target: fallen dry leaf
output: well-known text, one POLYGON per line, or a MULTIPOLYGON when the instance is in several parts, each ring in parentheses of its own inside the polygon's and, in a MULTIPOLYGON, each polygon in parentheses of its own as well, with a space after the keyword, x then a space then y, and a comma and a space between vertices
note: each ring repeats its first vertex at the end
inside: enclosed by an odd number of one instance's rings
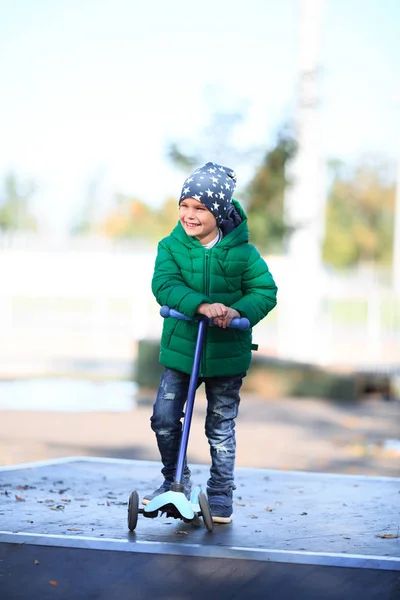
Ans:
POLYGON ((240 503, 236 501, 235 500, 235 505, 237 506, 244 507, 245 505, 244 503, 240 503))
POLYGON ((58 586, 58 582, 54 580, 51 580, 50 579, 49 584, 55 587, 57 587, 58 586))
POLYGON ((63 505, 55 505, 57 506, 48 507, 52 510, 64 510, 65 508, 65 506, 63 505))
POLYGON ((17 501, 21 502, 25 502, 25 499, 21 497, 16 494, 15 493, 15 497, 17 501))
POLYGON ((351 417, 345 417, 341 422, 342 426, 343 426, 349 429, 353 429, 357 428, 360 424, 361 422, 359 418, 357 417, 349 416, 351 417))
POLYGON ((176 531, 175 534, 180 535, 187 535, 187 532, 185 531, 176 531))
POLYGON ((268 506, 266 506, 265 510, 269 512, 271 512, 274 510, 268 506))
POLYGON ((68 528, 67 531, 82 531, 81 529, 72 527, 73 528, 68 528))
POLYGON ((399 538, 399 534, 379 534, 375 536, 378 538, 387 539, 395 539, 399 538))

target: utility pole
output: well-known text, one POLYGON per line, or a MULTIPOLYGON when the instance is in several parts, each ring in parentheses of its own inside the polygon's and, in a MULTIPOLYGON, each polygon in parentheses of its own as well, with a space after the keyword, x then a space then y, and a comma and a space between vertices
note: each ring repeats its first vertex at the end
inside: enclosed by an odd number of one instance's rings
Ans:
POLYGON ((285 213, 287 223, 294 229, 287 240, 285 276, 281 286, 281 314, 279 352, 280 356, 304 362, 313 362, 319 354, 317 344, 317 320, 322 283, 321 248, 323 238, 325 205, 324 190, 324 164, 320 142, 319 81, 320 73, 319 56, 323 0, 299 0, 300 13, 299 30, 299 66, 295 133, 298 145, 297 154, 288 169, 288 178, 291 183, 285 194, 285 213))
POLYGON ((319 80, 320 74, 319 55, 322 9, 322 0, 300 0, 299 78, 296 113, 296 136, 298 144, 298 153, 291 166, 290 173, 293 183, 286 196, 285 207, 288 222, 294 229, 294 233, 288 238, 287 255, 296 259, 300 254, 309 262, 319 262, 324 223, 324 207, 322 177, 323 166, 321 152, 320 133, 321 129, 319 107, 319 80))

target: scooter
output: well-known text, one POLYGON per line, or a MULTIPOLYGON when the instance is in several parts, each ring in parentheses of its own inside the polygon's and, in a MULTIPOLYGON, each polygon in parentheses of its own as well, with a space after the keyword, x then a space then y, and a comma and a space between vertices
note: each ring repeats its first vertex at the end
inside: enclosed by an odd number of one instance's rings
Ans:
MULTIPOLYGON (((192 418, 200 364, 206 327, 213 320, 199 315, 195 320, 199 323, 195 349, 193 366, 189 384, 186 407, 178 456, 175 478, 169 490, 155 497, 142 508, 139 508, 139 496, 136 490, 131 492, 128 505, 128 527, 130 531, 135 531, 139 513, 148 518, 156 518, 159 513, 176 519, 180 519, 187 523, 198 525, 200 516, 202 517, 205 527, 209 532, 213 532, 213 523, 207 498, 199 486, 194 488, 189 501, 184 494, 183 474, 192 418)), ((167 306, 162 306, 159 312, 163 318, 173 318, 185 320, 193 320, 185 315, 167 306)), ((233 318, 229 327, 244 330, 249 329, 250 325, 248 318, 233 318)))

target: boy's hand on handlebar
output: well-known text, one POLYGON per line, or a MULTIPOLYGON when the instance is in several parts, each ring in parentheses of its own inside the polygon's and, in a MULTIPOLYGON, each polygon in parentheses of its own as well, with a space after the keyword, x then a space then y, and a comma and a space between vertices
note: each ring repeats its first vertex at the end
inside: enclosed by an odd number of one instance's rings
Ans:
POLYGON ((221 318, 225 318, 229 310, 231 310, 221 303, 214 303, 212 304, 206 303, 198 305, 200 306, 197 309, 197 313, 201 314, 211 319, 221 318))
POLYGON ((227 308, 227 312, 225 316, 223 317, 218 317, 213 320, 214 324, 220 327, 225 328, 229 327, 233 318, 240 318, 240 313, 234 309, 230 308, 227 308))

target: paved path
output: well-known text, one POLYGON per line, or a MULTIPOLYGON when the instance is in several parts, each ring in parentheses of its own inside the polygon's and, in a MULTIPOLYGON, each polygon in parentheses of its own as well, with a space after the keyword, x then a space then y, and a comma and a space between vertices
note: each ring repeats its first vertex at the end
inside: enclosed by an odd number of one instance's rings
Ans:
MULTIPOLYGON (((387 476, 400 476, 400 447, 387 441, 400 439, 400 402, 385 402, 379 399, 370 399, 353 404, 306 399, 261 400, 254 395, 243 395, 237 426, 237 467, 263 468, 387 476)), ((112 413, 65 413, 2 411, 0 415, 0 464, 7 465, 70 456, 98 456, 133 459, 159 460, 154 437, 149 425, 153 395, 141 396, 139 407, 128 412, 112 413)), ((209 450, 204 434, 205 399, 201 392, 197 395, 189 446, 189 458, 192 464, 208 464, 209 450)))

